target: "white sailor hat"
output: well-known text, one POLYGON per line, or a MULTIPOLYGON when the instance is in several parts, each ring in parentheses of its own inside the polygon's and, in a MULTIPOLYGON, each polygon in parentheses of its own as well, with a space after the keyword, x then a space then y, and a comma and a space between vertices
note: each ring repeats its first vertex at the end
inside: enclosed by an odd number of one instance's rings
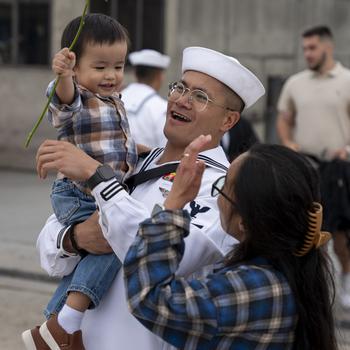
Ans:
POLYGON ((165 69, 169 66, 170 62, 170 57, 166 55, 164 55, 154 50, 148 49, 143 49, 145 50, 137 51, 133 52, 129 54, 129 58, 130 62, 133 66, 141 65, 144 66, 148 66, 165 69))
POLYGON ((239 96, 241 97, 245 104, 245 108, 247 108, 254 104, 265 92, 265 88, 257 77, 249 70, 240 63, 237 59, 207 48, 199 47, 189 47, 183 50, 182 73, 189 70, 192 70, 204 73, 214 78, 223 83, 235 92, 239 96))

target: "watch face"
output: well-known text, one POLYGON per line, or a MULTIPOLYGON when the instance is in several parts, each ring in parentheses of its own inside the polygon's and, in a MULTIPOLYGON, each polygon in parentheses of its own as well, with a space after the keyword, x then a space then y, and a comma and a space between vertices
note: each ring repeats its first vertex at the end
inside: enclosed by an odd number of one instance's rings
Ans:
POLYGON ((115 175, 115 174, 111 167, 107 166, 102 166, 97 169, 99 173, 102 178, 108 180, 114 177, 115 175))
POLYGON ((105 164, 106 165, 102 165, 97 168, 95 174, 94 174, 87 180, 87 184, 90 189, 92 189, 102 182, 107 181, 115 177, 116 175, 112 168, 109 165, 105 164))

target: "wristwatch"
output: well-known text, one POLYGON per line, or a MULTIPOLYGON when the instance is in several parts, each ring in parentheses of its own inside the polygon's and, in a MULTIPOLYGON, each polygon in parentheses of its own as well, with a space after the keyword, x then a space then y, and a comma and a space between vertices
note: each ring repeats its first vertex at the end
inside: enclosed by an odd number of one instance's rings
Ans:
POLYGON ((98 167, 93 175, 87 180, 87 184, 88 186, 91 190, 96 187, 96 186, 102 182, 105 182, 115 177, 116 175, 114 171, 109 165, 105 164, 98 166, 98 167))

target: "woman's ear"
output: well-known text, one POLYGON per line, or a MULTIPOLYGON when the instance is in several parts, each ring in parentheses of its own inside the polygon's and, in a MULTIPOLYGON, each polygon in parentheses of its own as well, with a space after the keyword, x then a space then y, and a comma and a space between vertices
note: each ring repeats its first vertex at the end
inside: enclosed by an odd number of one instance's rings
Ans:
POLYGON ((234 111, 228 110, 227 109, 225 117, 221 126, 220 131, 224 132, 224 133, 230 129, 239 121, 240 117, 240 113, 238 111, 234 111))

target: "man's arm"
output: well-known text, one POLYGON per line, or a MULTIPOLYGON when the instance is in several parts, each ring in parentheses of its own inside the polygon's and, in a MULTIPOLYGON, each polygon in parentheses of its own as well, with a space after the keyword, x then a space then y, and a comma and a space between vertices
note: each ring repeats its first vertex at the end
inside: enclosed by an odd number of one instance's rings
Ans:
MULTIPOLYGON (((92 191, 96 199, 100 214, 99 220, 104 234, 118 257, 123 260, 127 250, 135 236, 140 222, 150 216, 149 212, 142 204, 130 197, 118 181, 114 180, 101 183, 92 191)), ((100 163, 89 156, 80 149, 68 142, 52 140, 45 140, 39 148, 36 156, 37 164, 37 171, 41 179, 46 178, 48 171, 58 171, 73 180, 85 181, 93 175, 100 163)), ((54 265, 63 265, 58 258, 57 239, 59 232, 63 227, 58 223, 54 215, 43 228, 38 240, 38 248, 43 258, 42 266, 50 273, 54 265), (48 246, 52 252, 48 257, 45 250, 48 246)), ((97 213, 83 223, 76 225, 74 233, 76 242, 79 248, 97 254, 109 252, 100 230, 96 225, 97 213)), ((59 268, 60 274, 63 269, 59 268)))
POLYGON ((51 276, 55 276, 62 277, 72 272, 77 264, 80 260, 80 256, 64 250, 62 243, 63 236, 67 228, 66 228, 59 223, 55 215, 51 215, 48 219, 40 233, 37 240, 36 246, 39 253, 41 267, 51 276))
POLYGON ((299 150, 299 145, 296 144, 293 139, 293 132, 295 125, 295 110, 294 99, 292 94, 292 90, 291 86, 292 84, 289 78, 284 85, 278 100, 277 106, 278 114, 276 122, 276 128, 278 136, 280 140, 283 145, 297 151, 299 150))
MULTIPOLYGON (((100 163, 90 157, 80 149, 68 142, 52 140, 46 140, 39 148, 36 156, 37 164, 37 172, 41 178, 45 178, 48 172, 52 170, 56 171, 60 171, 70 178, 76 180, 86 180, 95 172, 100 163)), ((73 270, 80 258, 73 249, 68 232, 69 227, 62 226, 58 221, 54 214, 47 221, 44 227, 40 233, 37 242, 37 246, 40 256, 41 265, 51 276, 63 276, 69 274, 73 270)), ((110 248, 103 236, 100 228, 98 224, 98 215, 95 213, 83 223, 77 224, 74 228, 73 234, 78 248, 96 254, 102 254, 111 252, 110 248)))
POLYGON ((98 223, 98 215, 96 211, 92 216, 85 221, 76 225, 67 227, 62 226, 58 221, 55 215, 51 215, 41 231, 37 240, 37 248, 39 252, 41 266, 51 276, 57 276, 61 277, 71 273, 80 259, 79 252, 75 249, 84 250, 93 254, 105 254, 113 251, 103 236, 101 229, 98 223), (71 234, 74 236, 75 246, 73 246, 71 234))
MULTIPOLYGON (((98 184, 92 191, 99 209, 99 221, 104 235, 110 245, 121 261, 123 261, 127 251, 133 241, 139 227, 139 223, 149 217, 150 213, 144 205, 131 197, 115 179, 98 184)), ((59 171, 74 180, 87 180, 96 170, 99 163, 68 142, 47 140, 39 148, 37 155, 37 171, 41 178, 45 178, 48 171, 53 170, 59 171)), ((184 261, 189 261, 189 264, 185 263, 181 273, 186 274, 190 273, 205 265, 215 262, 218 258, 223 256, 220 247, 210 236, 206 230, 193 227, 191 227, 191 233, 186 244, 188 248, 185 252, 184 261)), ((191 175, 188 183, 191 189, 193 186, 193 178, 191 175)), ((80 248, 84 248, 81 244, 77 236, 77 242, 80 248)), ((219 215, 214 216, 217 220, 219 215)), ((209 231, 213 228, 209 226, 209 231)), ((188 191, 183 194, 187 195, 188 191)))
MULTIPOLYGON (((203 162, 197 162, 196 156, 202 144, 207 141, 203 138, 197 145, 194 141, 195 151, 188 147, 184 154, 190 154, 191 156, 182 160, 181 164, 177 170, 177 175, 171 191, 163 205, 168 209, 174 209, 181 208, 195 197, 197 205, 204 208, 206 203, 211 209, 210 213, 211 222, 204 227, 200 228, 192 224, 190 234, 185 240, 186 246, 185 253, 177 273, 184 276, 197 271, 204 266, 215 263, 224 256, 226 245, 226 236, 219 223, 219 215, 215 198, 197 196, 201 183, 201 176, 205 167, 203 162)), ((106 238, 119 258, 123 261, 129 248, 135 237, 140 223, 149 217, 150 213, 143 204, 130 197, 114 179, 107 183, 100 184, 92 191, 100 211, 100 224, 106 238)), ((232 246, 234 240, 229 240, 232 246)))
POLYGON ((99 223, 104 236, 120 260, 123 261, 128 250, 136 235, 140 222, 141 222, 150 216, 149 210, 141 203, 133 198, 128 194, 117 180, 113 179, 107 182, 103 182, 96 186, 92 191, 94 197, 99 210, 99 223))
POLYGON ((284 111, 283 111, 278 114, 277 119, 276 127, 278 136, 280 140, 283 145, 297 151, 299 150, 299 146, 294 142, 292 138, 293 130, 295 125, 293 113, 284 111))
POLYGON ((92 158, 83 151, 69 142, 53 140, 45 140, 40 146, 36 155, 37 173, 41 179, 45 179, 49 171, 60 172, 73 181, 85 181, 91 177, 95 172, 97 167, 102 164, 92 158))
MULTIPOLYGON (((144 205, 130 196, 120 185, 116 180, 110 180, 109 182, 101 183, 92 191, 99 209, 99 222, 104 236, 120 260, 123 261, 130 246, 134 240, 141 222, 150 217, 151 213, 144 205)), ((182 276, 186 276, 194 272, 207 265, 215 263, 223 257, 229 246, 232 247, 234 241, 224 233, 220 225, 218 211, 215 207, 216 198, 212 198, 213 207, 212 212, 212 224, 207 227, 201 228, 191 225, 190 235, 185 238, 186 249, 177 274, 182 276)), ((198 203, 201 203, 201 198, 197 196, 198 203)))

